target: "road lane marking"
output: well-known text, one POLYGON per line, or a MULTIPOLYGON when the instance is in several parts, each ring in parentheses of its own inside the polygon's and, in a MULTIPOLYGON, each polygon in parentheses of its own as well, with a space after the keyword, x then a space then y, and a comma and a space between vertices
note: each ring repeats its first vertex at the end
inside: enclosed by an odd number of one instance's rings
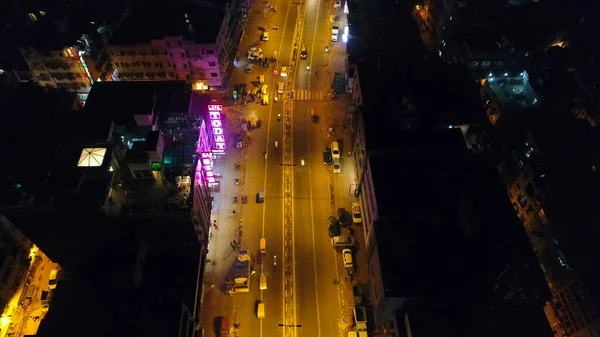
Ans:
MULTIPOLYGON (((283 264, 284 268, 283 277, 283 296, 284 294, 283 308, 284 324, 296 324, 296 312, 295 307, 296 303, 295 280, 295 267, 294 252, 293 211, 293 170, 291 165, 293 165, 293 149, 292 104, 290 99, 284 96, 284 104, 283 143, 284 149, 283 158, 284 164, 283 168, 284 201, 283 236, 284 240, 283 251, 283 264), (291 266, 291 285, 286 276, 290 272, 286 263, 286 252, 290 254, 291 266), (287 246, 286 233, 287 228, 291 230, 291 244, 287 246), (290 213, 291 219, 287 217, 286 210, 287 206, 290 213), (290 309, 286 310, 286 303, 290 309), (287 316, 291 316, 289 321, 287 316)), ((295 328, 291 329, 284 327, 283 331, 283 336, 295 336, 296 332, 295 328)), ((292 67, 291 72, 291 82, 293 85, 296 75, 296 71, 292 67)), ((294 40, 297 33, 298 25, 297 22, 294 29, 294 40)), ((294 59, 293 51, 290 55, 289 63, 291 64, 294 59)))
MULTIPOLYGON (((314 45, 315 47, 315 42, 318 23, 319 14, 320 8, 320 1, 316 0, 317 4, 317 9, 315 19, 315 23, 313 33, 311 49, 312 50, 309 64, 312 70, 313 66, 313 60, 315 52, 314 45)), ((311 87, 311 75, 309 72, 308 77, 308 89, 312 88, 311 87)))
MULTIPOLYGON (((316 251, 315 236, 314 213, 313 200, 312 185, 312 181, 311 160, 308 160, 308 169, 309 175, 308 179, 309 185, 310 215, 311 219, 311 226, 313 250, 313 266, 314 274, 315 290, 316 312, 317 322, 318 336, 321 337, 320 314, 319 304, 318 283, 317 262, 316 251)), ((307 124, 307 134, 309 134, 310 124, 307 118, 306 122, 307 124)), ((307 141, 309 152, 310 150, 310 138, 311 137, 307 136, 307 141)))
MULTIPOLYGON (((287 7, 281 38, 278 50, 278 54, 281 55, 281 51, 285 37, 285 35, 288 19, 290 14, 291 4, 287 7)), ((270 142, 271 118, 274 104, 270 104, 267 132, 266 147, 265 151, 268 151, 270 142)), ((285 243, 285 201, 282 205, 282 244, 282 252, 284 251, 285 243)), ((266 207, 266 201, 264 199, 262 207, 262 220, 261 237, 265 238, 266 207)), ((282 286, 282 298, 285 298, 285 259, 283 258, 281 264, 283 268, 281 272, 282 286)), ((267 185, 268 162, 266 158, 264 168, 265 168, 263 190, 265 193, 265 198, 266 200, 267 185)), ((259 320, 259 336, 263 337, 263 320, 259 320)), ((266 253, 262 258, 261 274, 264 272, 266 253)), ((282 318, 285 319, 285 301, 282 301, 282 318)), ((280 75, 275 75, 272 81, 272 87, 274 87, 280 75)), ((264 302, 264 291, 261 289, 260 299, 264 302)), ((282 170, 282 186, 285 190, 285 183, 282 170)), ((285 142, 282 142, 282 147, 284 153, 285 151, 285 142)), ((286 257, 283 253, 280 257, 286 257)), ((270 20, 269 24, 266 28, 270 27, 270 20)), ((285 96, 284 98, 283 97, 285 103, 285 96)))

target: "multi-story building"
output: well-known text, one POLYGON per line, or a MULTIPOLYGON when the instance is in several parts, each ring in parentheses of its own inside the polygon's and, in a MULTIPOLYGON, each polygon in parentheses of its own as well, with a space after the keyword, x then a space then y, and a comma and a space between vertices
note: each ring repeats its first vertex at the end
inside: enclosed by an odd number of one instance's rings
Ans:
POLYGON ((237 44, 230 27, 231 13, 223 8, 187 4, 185 5, 171 5, 167 8, 145 9, 137 9, 113 37, 108 47, 114 67, 113 79, 128 81, 155 80, 183 80, 189 83, 197 83, 199 88, 216 87, 222 85, 228 67, 231 63, 232 52, 237 44))
MULTIPOLYGON (((41 11, 30 14, 30 19, 35 22, 27 26, 19 43, 19 49, 30 70, 30 78, 19 78, 23 81, 33 80, 42 86, 62 89, 81 93, 84 99, 94 82, 105 80, 110 73, 111 68, 109 56, 105 49, 105 43, 110 37, 112 30, 111 22, 82 10, 78 11, 72 10, 68 11, 52 10, 47 12, 41 11)), ((15 70, 17 75, 22 73, 15 70)))

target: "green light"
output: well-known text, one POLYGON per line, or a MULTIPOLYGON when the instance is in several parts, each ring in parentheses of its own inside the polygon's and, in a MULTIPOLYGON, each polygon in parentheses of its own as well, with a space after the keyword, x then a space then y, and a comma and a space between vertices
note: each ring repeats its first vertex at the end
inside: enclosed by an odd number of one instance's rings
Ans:
POLYGON ((18 188, 18 190, 22 189, 22 185, 19 183, 18 182, 15 186, 17 190, 18 188))
POLYGON ((238 95, 237 96, 237 91, 234 90, 233 93, 233 98, 236 99, 237 99, 238 95))

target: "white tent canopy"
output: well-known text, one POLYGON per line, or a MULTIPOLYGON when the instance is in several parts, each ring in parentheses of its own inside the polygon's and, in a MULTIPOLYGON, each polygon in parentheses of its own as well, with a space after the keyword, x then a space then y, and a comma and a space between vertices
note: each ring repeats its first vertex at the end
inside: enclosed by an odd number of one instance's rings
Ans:
POLYGON ((106 148, 84 148, 81 153, 78 164, 78 167, 98 167, 102 165, 106 154, 106 148))

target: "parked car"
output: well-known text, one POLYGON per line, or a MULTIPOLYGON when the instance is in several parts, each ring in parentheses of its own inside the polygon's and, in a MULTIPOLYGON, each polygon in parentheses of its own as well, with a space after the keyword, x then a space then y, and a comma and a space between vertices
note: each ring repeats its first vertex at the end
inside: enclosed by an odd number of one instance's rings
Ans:
POLYGON ((361 213, 360 204, 358 203, 352 203, 352 214, 353 222, 357 224, 361 223, 362 221, 362 217, 361 213))
POLYGON ((283 66, 281 67, 280 76, 283 77, 287 77, 287 66, 283 66))
POLYGON ((338 236, 341 234, 341 230, 340 225, 336 218, 332 216, 331 215, 328 219, 328 232, 330 237, 333 237, 338 236))
POLYGON ((331 238, 332 246, 337 247, 351 247, 355 245, 355 241, 354 237, 350 236, 335 236, 331 238))
POLYGON ((352 252, 351 249, 347 248, 345 249, 343 249, 342 253, 343 257, 344 267, 349 269, 354 267, 353 260, 352 252))
POLYGON ((341 173, 341 166, 340 159, 338 158, 334 158, 333 161, 333 173, 341 173))
POLYGON ((323 161, 325 165, 331 165, 333 162, 332 153, 330 149, 327 148, 323 150, 323 161))
POLYGON ((300 55, 301 59, 307 59, 307 49, 306 45, 303 45, 301 49, 301 51, 300 55))

